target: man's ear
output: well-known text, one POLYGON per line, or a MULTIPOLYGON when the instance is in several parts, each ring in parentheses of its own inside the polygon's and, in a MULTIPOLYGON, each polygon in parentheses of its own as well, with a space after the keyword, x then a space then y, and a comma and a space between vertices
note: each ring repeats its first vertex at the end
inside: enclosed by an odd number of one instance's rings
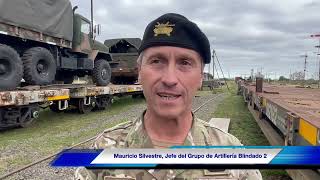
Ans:
POLYGON ((138 84, 141 84, 140 72, 138 75, 138 84))
POLYGON ((138 74, 138 84, 141 84, 140 72, 141 70, 141 64, 137 64, 138 74))
POLYGON ((137 66, 138 73, 140 73, 141 69, 141 64, 138 63, 137 66))
POLYGON ((199 85, 199 89, 201 89, 204 76, 204 73, 201 73, 201 76, 199 85))

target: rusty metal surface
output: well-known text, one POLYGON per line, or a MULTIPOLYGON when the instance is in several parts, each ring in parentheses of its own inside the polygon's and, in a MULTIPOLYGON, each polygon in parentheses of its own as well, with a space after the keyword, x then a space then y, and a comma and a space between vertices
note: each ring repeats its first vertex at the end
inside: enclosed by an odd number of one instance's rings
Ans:
POLYGON ((100 95, 111 94, 110 91, 110 87, 108 86, 101 86, 103 87, 95 86, 84 86, 82 87, 70 88, 70 97, 73 98, 80 98, 88 96, 95 96, 100 95))
POLYGON ((69 85, 59 84, 53 84, 55 85, 42 86, 44 87, 36 86, 31 86, 25 87, 15 91, 0 91, 0 107, 7 106, 11 106, 26 105, 31 103, 44 102, 58 100, 73 98, 82 98, 88 96, 109 95, 118 94, 122 94, 136 92, 142 92, 142 85, 113 85, 111 84, 107 86, 98 86, 82 84, 73 84, 69 85))
POLYGON ((135 92, 141 92, 142 90, 142 86, 140 85, 113 85, 111 84, 107 86, 76 86, 72 88, 70 88, 70 97, 73 98, 81 98, 87 96, 107 95, 120 94, 135 92))
POLYGON ((274 103, 296 114, 300 117, 319 128, 320 126, 320 89, 304 88, 299 88, 292 86, 276 85, 264 84, 263 91, 262 93, 256 93, 254 85, 245 85, 246 88, 260 96, 261 96, 274 103))
POLYGON ((26 90, 8 91, 4 91, 0 92, 0 107, 6 106, 21 105, 28 105, 28 104, 41 102, 52 101, 49 99, 67 99, 69 96, 69 90, 67 89, 48 89, 46 90, 26 90))
POLYGON ((141 92, 142 90, 142 86, 140 85, 110 85, 110 92, 113 94, 120 94, 130 92, 141 92))
POLYGON ((258 78, 257 76, 256 81, 256 92, 262 92, 263 90, 263 78, 258 78))

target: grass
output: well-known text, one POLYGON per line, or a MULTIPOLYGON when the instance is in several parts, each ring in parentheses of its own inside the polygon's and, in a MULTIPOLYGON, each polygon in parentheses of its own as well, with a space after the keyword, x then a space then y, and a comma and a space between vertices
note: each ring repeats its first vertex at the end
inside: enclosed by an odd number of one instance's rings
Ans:
MULTIPOLYGON (((229 132, 235 136, 245 145, 267 146, 270 145, 266 138, 251 114, 247 108, 244 103, 243 97, 236 95, 237 88, 235 83, 231 82, 228 83, 230 89, 229 93, 225 87, 217 90, 218 91, 222 91, 227 92, 227 96, 218 106, 216 110, 212 115, 212 117, 223 118, 230 118, 231 120, 229 130, 229 132)), ((260 170, 264 179, 272 178, 273 175, 277 177, 282 176, 288 176, 284 170, 260 170)))
POLYGON ((125 118, 120 119, 111 123, 105 123, 101 122, 101 119, 117 114, 138 103, 144 103, 144 99, 133 99, 129 96, 127 97, 117 98, 111 107, 103 111, 94 112, 86 114, 71 113, 54 113, 47 109, 40 112, 40 117, 29 127, 25 128, 13 129, 2 132, 0 132, 0 151, 4 150, 7 146, 10 149, 19 149, 16 151, 14 150, 7 156, 0 157, 0 174, 6 171, 7 168, 18 167, 29 163, 36 160, 33 156, 42 157, 77 143, 95 135, 107 128, 111 127, 121 122, 129 120, 125 118), (81 128, 90 126, 89 130, 83 129, 81 128), (24 154, 23 149, 27 150, 24 154), (107 124, 104 126, 100 124, 107 124))

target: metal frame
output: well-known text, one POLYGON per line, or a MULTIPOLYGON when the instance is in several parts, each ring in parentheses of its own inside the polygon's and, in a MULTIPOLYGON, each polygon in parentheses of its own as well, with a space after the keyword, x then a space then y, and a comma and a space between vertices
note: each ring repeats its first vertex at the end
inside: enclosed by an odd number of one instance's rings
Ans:
MULTIPOLYGON (((319 132, 314 135, 318 136, 312 138, 317 138, 317 144, 311 144, 308 139, 307 139, 300 134, 300 127, 301 121, 306 119, 307 116, 296 111, 292 108, 284 104, 277 101, 270 95, 266 95, 266 93, 259 93, 255 92, 255 88, 251 85, 240 81, 238 81, 238 86, 239 94, 243 96, 245 101, 249 103, 248 108, 259 126, 271 145, 289 145, 296 146, 315 145, 319 145, 319 139, 318 141, 319 132)), ((296 169, 294 170, 286 170, 292 179, 297 180, 306 180, 320 179, 319 171, 315 170, 304 170, 296 169)), ((310 124, 311 125, 318 129, 317 124, 310 124)), ((314 122, 312 119, 306 122, 314 122)), ((319 99, 315 98, 314 101, 319 101, 319 99)), ((287 96, 282 94, 285 98, 287 96)), ((296 94, 292 94, 293 96, 296 94)))

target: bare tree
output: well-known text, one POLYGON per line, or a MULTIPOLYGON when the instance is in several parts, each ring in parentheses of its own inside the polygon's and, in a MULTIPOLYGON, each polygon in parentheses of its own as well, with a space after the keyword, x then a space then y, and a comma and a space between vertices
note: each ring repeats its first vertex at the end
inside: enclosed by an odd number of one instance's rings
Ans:
POLYGON ((290 80, 304 80, 304 72, 300 71, 296 71, 298 72, 294 72, 290 74, 290 80))

